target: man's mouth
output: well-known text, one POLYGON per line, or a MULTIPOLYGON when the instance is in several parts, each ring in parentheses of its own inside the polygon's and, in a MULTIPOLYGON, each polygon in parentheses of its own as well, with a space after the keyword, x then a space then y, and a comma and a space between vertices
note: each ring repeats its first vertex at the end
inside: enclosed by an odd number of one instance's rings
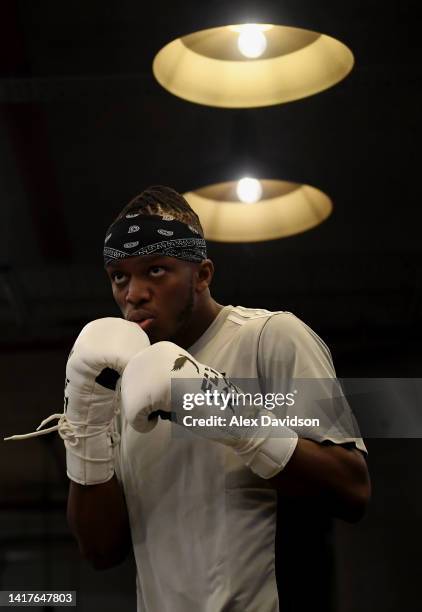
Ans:
POLYGON ((134 313, 128 317, 128 321, 129 320, 135 323, 141 327, 144 331, 150 327, 153 322, 155 318, 149 313, 146 312, 142 313, 134 313))
POLYGON ((155 320, 152 318, 147 318, 140 321, 135 321, 144 331, 149 328, 152 323, 155 320))

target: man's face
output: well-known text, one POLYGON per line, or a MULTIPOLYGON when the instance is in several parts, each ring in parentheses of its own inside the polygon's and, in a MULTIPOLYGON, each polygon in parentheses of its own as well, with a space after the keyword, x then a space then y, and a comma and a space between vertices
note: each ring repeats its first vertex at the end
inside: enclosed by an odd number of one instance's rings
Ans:
POLYGON ((112 287, 113 296, 125 319, 137 322, 148 336, 151 343, 166 340, 180 342, 189 326, 195 305, 195 274, 196 264, 164 256, 150 255, 124 259, 109 264, 106 268, 112 287))

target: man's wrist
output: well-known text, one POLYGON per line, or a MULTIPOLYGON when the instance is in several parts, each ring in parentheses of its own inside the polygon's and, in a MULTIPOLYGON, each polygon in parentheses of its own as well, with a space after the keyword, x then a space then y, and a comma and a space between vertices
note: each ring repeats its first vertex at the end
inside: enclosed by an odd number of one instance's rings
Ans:
POLYGON ((251 470, 262 478, 267 479, 271 478, 284 469, 293 454, 298 441, 298 436, 296 432, 288 427, 278 428, 275 435, 271 426, 260 427, 256 428, 250 437, 244 438, 237 444, 235 450, 238 455, 251 470))
POLYGON ((70 479, 78 484, 85 485, 101 484, 111 479, 114 474, 114 448, 118 440, 118 434, 109 431, 92 425, 74 425, 70 424, 72 431, 72 435, 67 434, 65 437, 59 430, 59 432, 64 441, 66 452, 67 474, 70 479))

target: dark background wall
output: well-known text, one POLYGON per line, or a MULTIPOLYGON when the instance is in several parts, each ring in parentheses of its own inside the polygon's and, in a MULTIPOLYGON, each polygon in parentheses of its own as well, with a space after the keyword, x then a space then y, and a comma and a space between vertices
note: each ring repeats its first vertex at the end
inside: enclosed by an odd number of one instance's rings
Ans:
MULTIPOLYGON (((84 322, 116 313, 102 267, 100 252, 105 229, 122 204, 151 183, 169 184, 182 191, 213 182, 237 178, 247 168, 257 168, 262 176, 309 183, 331 195, 335 212, 324 224, 305 234, 266 243, 238 245, 210 244, 210 254, 218 270, 212 289, 218 302, 292 311, 318 332, 331 347, 338 374, 343 377, 420 377, 421 301, 420 109, 421 105, 420 17, 415 0, 240 2, 156 2, 146 5, 133 1, 2 0, 0 7, 0 382, 0 431, 2 435, 33 430, 43 418, 62 409, 62 387, 67 352, 84 322), (157 50, 173 37, 199 29, 247 20, 279 23, 318 30, 341 39, 355 52, 356 66, 349 77, 332 89, 293 104, 243 111, 207 108, 184 102, 163 91, 153 78, 150 65, 157 50)), ((135 609, 132 564, 97 575, 82 563, 63 519, 67 489, 62 442, 55 436, 18 443, 0 443, 0 589, 76 587, 82 599, 79 609, 90 610, 102 600, 104 609, 135 609)), ((358 525, 336 524, 334 537, 336 582, 335 609, 340 612, 393 611, 417 607, 421 506, 419 481, 421 445, 419 438, 367 440, 374 495, 367 517, 358 525)), ((317 553, 310 545, 304 553, 311 558, 317 553)))

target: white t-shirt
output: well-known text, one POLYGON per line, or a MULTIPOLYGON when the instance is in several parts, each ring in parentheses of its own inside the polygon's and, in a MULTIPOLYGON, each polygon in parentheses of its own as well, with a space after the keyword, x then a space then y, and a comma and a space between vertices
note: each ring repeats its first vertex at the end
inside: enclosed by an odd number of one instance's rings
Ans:
MULTIPOLYGON (((275 567, 274 545, 276 525, 277 493, 267 482, 250 471, 230 448, 188 432, 182 437, 173 434, 177 424, 162 419, 149 434, 140 434, 131 428, 122 413, 120 452, 115 470, 123 485, 130 520, 137 571, 137 590, 138 612, 273 612, 279 611, 275 567)), ((307 430, 304 435, 317 441, 328 440, 338 443, 353 441, 359 449, 366 451, 363 441, 341 433, 343 429, 337 425, 338 409, 331 414, 328 394, 333 390, 327 383, 335 374, 329 350, 313 331, 291 313, 225 306, 200 338, 188 350, 199 361, 225 373, 230 378, 259 379, 262 391, 280 390, 280 383, 294 378, 319 379, 322 403, 313 404, 312 416, 319 410, 327 429, 307 430)), ((342 406, 343 420, 354 420, 342 406)))

